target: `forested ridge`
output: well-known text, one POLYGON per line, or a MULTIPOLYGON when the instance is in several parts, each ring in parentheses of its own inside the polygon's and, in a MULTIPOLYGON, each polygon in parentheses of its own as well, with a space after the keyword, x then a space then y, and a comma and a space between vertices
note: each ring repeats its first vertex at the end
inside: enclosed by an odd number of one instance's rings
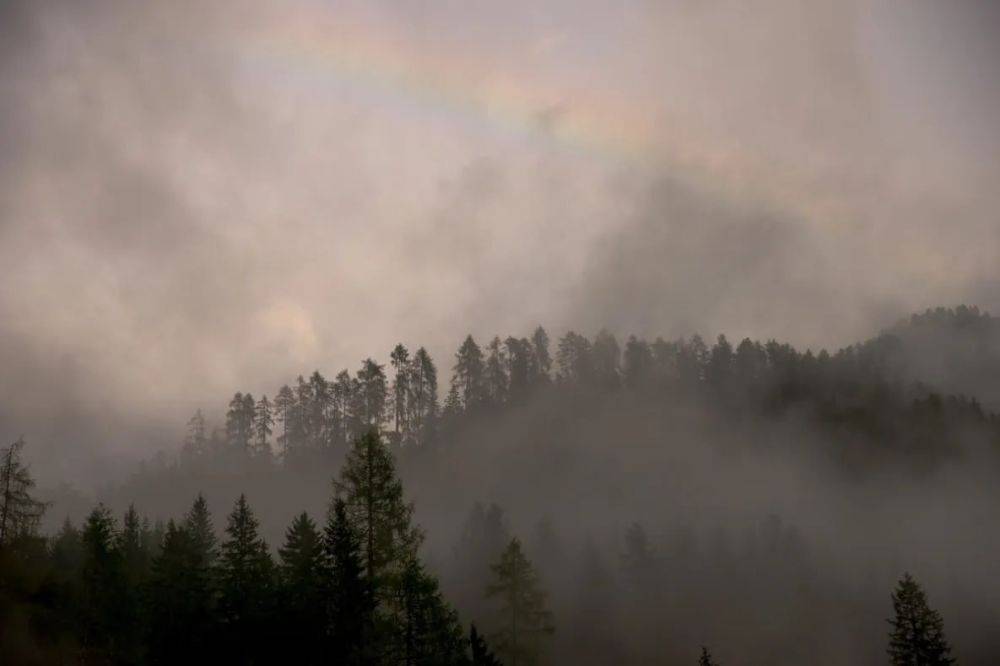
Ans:
MULTIPOLYGON (((917 568, 941 590, 948 570, 978 562, 993 537, 965 548, 967 526, 992 519, 982 480, 995 481, 1000 453, 1000 417, 966 389, 992 390, 988 374, 953 369, 995 367, 997 320, 965 306, 918 315, 865 342, 832 353, 801 351, 778 341, 625 338, 603 331, 591 338, 571 331, 552 341, 541 326, 525 337, 464 338, 453 357, 447 383, 425 348, 394 347, 385 363, 367 357, 357 371, 301 376, 267 396, 236 392, 224 415, 193 414, 176 453, 152 459, 125 481, 100 491, 101 503, 85 519, 40 536, 40 504, 7 503, 27 511, 3 546, 3 651, 18 663, 174 663, 198 653, 219 663, 523 664, 552 663, 747 663, 951 663, 943 624, 908 571, 917 568), (955 496, 967 516, 939 525, 931 487, 955 496), (922 496, 902 517, 896 497, 922 496), (924 357, 937 340, 945 360, 924 357), (853 569, 860 583, 844 586, 844 570, 853 569)), ((963 663, 990 663, 1000 644, 984 630, 997 616, 995 587, 971 593, 958 576, 948 583, 947 606, 964 620, 949 630, 963 663)))

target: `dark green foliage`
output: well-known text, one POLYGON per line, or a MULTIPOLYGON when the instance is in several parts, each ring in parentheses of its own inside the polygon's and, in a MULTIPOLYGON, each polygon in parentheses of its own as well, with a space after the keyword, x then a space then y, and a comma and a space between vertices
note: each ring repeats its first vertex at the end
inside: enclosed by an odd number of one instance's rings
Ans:
POLYGON ((226 531, 227 539, 222 543, 218 566, 219 602, 219 617, 225 652, 241 664, 264 663, 266 659, 269 635, 273 627, 272 616, 276 584, 276 571, 266 544, 258 533, 259 524, 245 497, 241 495, 229 517, 226 531))
POLYGON ((498 653, 509 666, 528 666, 539 662, 543 640, 554 632, 551 613, 545 607, 545 596, 533 567, 524 554, 519 539, 513 538, 493 568, 495 578, 486 591, 487 597, 499 599, 500 605, 497 620, 498 628, 492 639, 498 653))
POLYGON ((84 525, 81 537, 82 544, 81 593, 81 642, 86 659, 99 662, 106 659, 113 660, 119 658, 121 651, 118 631, 123 623, 130 623, 126 601, 127 583, 124 574, 122 555, 117 546, 118 537, 116 523, 110 511, 101 504, 91 512, 84 525))
POLYGON ((215 608, 209 571, 200 546, 185 526, 179 526, 172 520, 167 523, 159 555, 153 560, 151 577, 148 592, 149 636, 150 660, 154 663, 170 664, 182 662, 190 654, 210 654, 210 643, 216 631, 214 619, 215 608))
POLYGON ((306 513, 301 513, 287 530, 285 544, 279 549, 282 614, 279 619, 281 635, 280 639, 285 646, 284 655, 295 663, 304 664, 321 663, 324 645, 323 637, 327 626, 325 614, 322 609, 326 601, 324 591, 325 573, 325 556, 322 538, 314 523, 306 513))
POLYGON ((701 655, 698 662, 698 666, 719 666, 719 664, 713 660, 709 651, 704 645, 701 649, 701 655))
POLYGON ((893 666, 946 666, 955 662, 950 656, 951 649, 944 635, 943 621, 939 613, 928 606, 926 596, 919 584, 907 572, 899 582, 892 598, 894 617, 889 620, 892 629, 888 651, 893 666))
POLYGON ((502 662, 493 654, 485 640, 477 631, 475 624, 471 624, 469 638, 472 666, 502 666, 502 662))
POLYGON ((339 498, 333 501, 324 535, 324 547, 328 569, 325 588, 327 631, 331 655, 335 663, 348 664, 364 664, 374 650, 372 639, 375 606, 373 593, 364 576, 360 540, 348 519, 345 502, 339 498))

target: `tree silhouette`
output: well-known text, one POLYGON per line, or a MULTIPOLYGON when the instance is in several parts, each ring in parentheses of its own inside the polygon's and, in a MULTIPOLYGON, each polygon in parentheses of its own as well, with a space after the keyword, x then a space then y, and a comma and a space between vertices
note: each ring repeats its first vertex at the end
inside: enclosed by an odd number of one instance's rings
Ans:
POLYGON ((939 613, 928 606, 925 593, 909 573, 905 573, 892 595, 894 617, 889 620, 892 629, 888 651, 893 666, 945 666, 955 662, 950 656, 951 649, 944 635, 942 618, 939 613))
POLYGON ((554 632, 551 613, 545 607, 545 596, 533 567, 524 554, 519 540, 515 537, 510 542, 493 568, 495 580, 486 588, 487 598, 498 598, 501 603, 499 618, 499 628, 492 639, 500 656, 511 666, 529 666, 538 662, 543 639, 554 632))

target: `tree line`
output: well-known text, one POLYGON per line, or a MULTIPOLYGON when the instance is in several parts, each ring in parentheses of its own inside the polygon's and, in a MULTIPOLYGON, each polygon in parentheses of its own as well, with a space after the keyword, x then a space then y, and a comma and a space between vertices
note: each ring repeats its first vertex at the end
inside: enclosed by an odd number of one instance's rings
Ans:
MULTIPOLYGON (((58 533, 48 539, 37 534, 37 514, 45 506, 31 495, 32 479, 21 458, 22 440, 0 452, 4 463, 0 471, 0 653, 6 663, 173 664, 186 660, 239 664, 277 663, 527 666, 541 662, 545 639, 555 630, 541 580, 515 536, 498 551, 484 595, 497 603, 496 630, 489 638, 495 652, 473 624, 467 633, 418 554, 423 532, 412 521, 413 505, 406 504, 391 452, 375 430, 356 438, 334 487, 329 511, 321 527, 305 511, 292 520, 276 558, 259 533, 259 523, 245 496, 241 495, 228 516, 223 539, 218 541, 206 499, 199 495, 183 518, 153 525, 130 506, 120 524, 105 506, 97 505, 79 530, 67 521, 58 533)), ((924 591, 907 573, 892 594, 888 656, 894 666, 936 666, 954 663, 941 616, 928 605, 924 591)), ((639 576, 652 560, 642 528, 635 524, 626 536, 628 567, 639 576)), ((470 546, 501 527, 499 510, 478 508, 470 522, 470 546)), ((701 647, 699 666, 716 665, 707 647, 701 647)))

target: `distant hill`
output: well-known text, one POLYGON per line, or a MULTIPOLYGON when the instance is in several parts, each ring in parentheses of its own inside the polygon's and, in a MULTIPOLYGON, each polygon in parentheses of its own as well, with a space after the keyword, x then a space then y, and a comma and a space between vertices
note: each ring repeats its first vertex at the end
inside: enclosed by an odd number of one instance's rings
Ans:
POLYGON ((984 406, 993 411, 1000 410, 1000 320, 974 306, 961 305, 955 308, 938 307, 902 320, 882 333, 880 338, 883 343, 890 337, 899 341, 896 347, 898 368, 906 379, 927 383, 943 393, 963 395, 977 398, 984 406))

